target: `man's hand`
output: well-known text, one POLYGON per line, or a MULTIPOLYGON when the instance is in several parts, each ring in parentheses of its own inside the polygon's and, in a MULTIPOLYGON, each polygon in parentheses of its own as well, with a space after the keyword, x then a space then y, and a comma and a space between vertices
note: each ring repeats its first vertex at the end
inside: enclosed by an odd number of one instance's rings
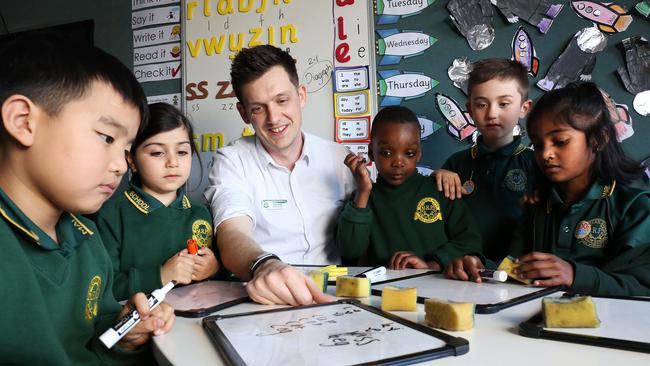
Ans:
POLYGON ((248 282, 246 289, 250 297, 255 301, 262 304, 287 304, 295 306, 300 305, 309 305, 313 303, 324 303, 334 301, 331 297, 321 292, 314 282, 304 274, 298 270, 278 260, 269 260, 260 267, 256 272, 254 278, 248 282))
POLYGON ((465 256, 454 259, 447 267, 444 272, 445 277, 455 279, 466 281, 471 280, 479 283, 481 282, 480 271, 485 268, 479 257, 468 255, 465 256))
POLYGON ((122 350, 131 351, 148 341, 152 335, 161 335, 168 332, 171 328, 175 319, 174 311, 172 307, 164 302, 151 311, 146 297, 143 293, 137 293, 131 297, 120 313, 117 319, 120 319, 131 311, 135 307, 141 317, 141 321, 133 328, 117 343, 122 350))

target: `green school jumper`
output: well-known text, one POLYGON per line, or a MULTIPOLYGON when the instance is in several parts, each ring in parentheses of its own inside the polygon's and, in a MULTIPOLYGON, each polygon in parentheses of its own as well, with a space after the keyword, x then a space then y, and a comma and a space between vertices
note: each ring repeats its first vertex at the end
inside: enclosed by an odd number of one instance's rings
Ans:
POLYGON ((367 254, 371 265, 386 265, 396 251, 411 251, 426 261, 434 260, 444 268, 454 258, 470 253, 480 252, 480 235, 464 203, 459 200, 449 201, 437 190, 435 183, 431 178, 415 173, 401 185, 396 187, 388 185, 380 176, 373 185, 367 208, 355 208, 352 200, 346 204, 339 218, 337 232, 337 242, 342 257, 348 259, 359 258, 367 254))
POLYGON ((614 184, 608 185, 594 183, 583 199, 565 209, 562 200, 556 191, 552 190, 547 201, 531 207, 526 213, 526 223, 513 242, 511 254, 517 256, 534 251, 550 252, 568 261, 574 266, 575 276, 571 291, 588 294, 650 296, 650 191, 614 184))
POLYGON ((107 250, 113 262, 115 277, 113 290, 117 299, 125 299, 137 292, 150 292, 162 286, 160 274, 161 266, 171 257, 185 248, 188 239, 195 239, 199 247, 209 247, 217 253, 212 244, 213 233, 211 215, 205 206, 190 199, 181 191, 176 200, 167 207, 152 196, 132 184, 123 194, 113 197, 101 208, 96 219, 97 225, 107 250))
POLYGON ((0 363, 36 365, 92 365, 122 363, 134 354, 110 352, 98 341, 98 336, 114 324, 122 307, 115 299, 112 293, 112 265, 93 223, 85 218, 67 213, 62 215, 56 227, 58 244, 38 227, 0 190, 0 240, 2 247, 0 258, 0 308, 0 363))
POLYGON ((538 172, 534 157, 534 152, 524 146, 521 142, 521 137, 515 137, 513 142, 491 153, 479 137, 477 144, 466 150, 455 153, 445 163, 442 168, 455 172, 459 175, 462 184, 471 180, 474 184, 474 191, 468 195, 464 195, 462 199, 470 210, 480 231, 483 241, 483 254, 490 260, 499 261, 507 255, 507 250, 512 238, 514 230, 519 224, 523 216, 520 200, 524 194, 530 191, 538 172))

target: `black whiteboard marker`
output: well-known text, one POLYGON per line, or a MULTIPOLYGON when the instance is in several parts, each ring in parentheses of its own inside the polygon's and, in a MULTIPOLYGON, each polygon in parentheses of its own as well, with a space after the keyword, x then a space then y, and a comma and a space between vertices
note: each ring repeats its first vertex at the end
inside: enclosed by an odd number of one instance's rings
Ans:
MULTIPOLYGON (((137 310, 134 310, 129 313, 119 320, 116 325, 106 331, 99 337, 106 347, 110 349, 127 333, 142 320, 137 310)), ((177 281, 171 281, 161 288, 153 291, 148 297, 148 302, 150 310, 152 310, 158 306, 164 299, 166 295, 175 285, 177 281)))

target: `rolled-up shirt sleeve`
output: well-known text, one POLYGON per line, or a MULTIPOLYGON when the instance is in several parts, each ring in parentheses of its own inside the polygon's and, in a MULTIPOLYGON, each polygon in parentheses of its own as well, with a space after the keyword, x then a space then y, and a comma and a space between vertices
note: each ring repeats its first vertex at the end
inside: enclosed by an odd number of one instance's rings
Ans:
POLYGON ((209 175, 209 185, 203 194, 209 203, 211 212, 213 217, 214 231, 224 221, 236 217, 247 216, 251 218, 254 228, 256 220, 253 208, 253 197, 246 178, 244 167, 239 154, 234 154, 232 147, 225 147, 218 150, 212 160, 212 166, 209 175))

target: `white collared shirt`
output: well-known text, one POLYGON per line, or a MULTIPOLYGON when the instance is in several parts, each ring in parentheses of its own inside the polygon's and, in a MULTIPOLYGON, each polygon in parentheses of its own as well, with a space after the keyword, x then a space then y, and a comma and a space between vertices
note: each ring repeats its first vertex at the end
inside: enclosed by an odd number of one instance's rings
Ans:
POLYGON ((253 238, 264 251, 276 254, 286 263, 299 264, 322 264, 341 263, 335 241, 335 226, 344 202, 356 188, 353 177, 343 161, 349 151, 343 146, 303 132, 304 140, 302 152, 292 171, 276 163, 255 136, 243 137, 217 150, 209 176, 209 185, 204 194, 210 203, 215 229, 225 220, 241 216, 249 216, 254 223, 253 238))

